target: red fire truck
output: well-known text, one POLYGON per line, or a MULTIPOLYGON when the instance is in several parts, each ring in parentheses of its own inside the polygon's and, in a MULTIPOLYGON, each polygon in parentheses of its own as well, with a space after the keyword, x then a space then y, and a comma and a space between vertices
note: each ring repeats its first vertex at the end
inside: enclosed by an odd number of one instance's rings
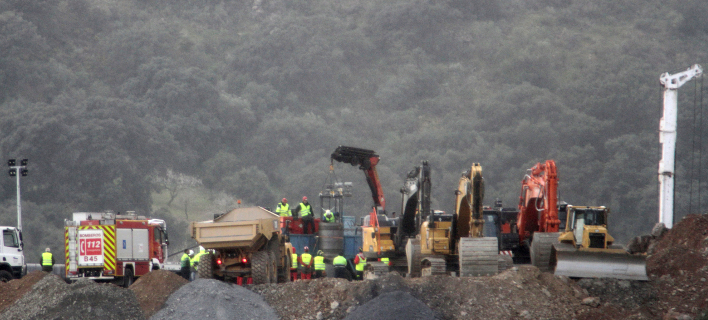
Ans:
POLYGON ((135 278, 154 270, 162 269, 168 255, 167 247, 168 239, 165 221, 158 219, 148 219, 143 216, 138 216, 132 211, 128 211, 126 215, 116 214, 112 212, 82 212, 73 214, 73 220, 65 220, 65 239, 66 279, 73 281, 83 278, 87 278, 96 280, 117 282, 126 287, 130 286, 135 278))

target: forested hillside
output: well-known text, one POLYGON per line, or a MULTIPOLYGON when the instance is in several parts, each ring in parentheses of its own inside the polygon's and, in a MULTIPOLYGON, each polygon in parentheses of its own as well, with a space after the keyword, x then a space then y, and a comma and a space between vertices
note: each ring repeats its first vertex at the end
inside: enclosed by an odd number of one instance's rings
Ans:
MULTIPOLYGON (((63 221, 76 211, 130 210, 167 219, 175 246, 185 245, 187 220, 204 219, 235 205, 234 201, 272 207, 284 196, 296 205, 304 194, 315 204, 328 172, 329 154, 340 144, 375 150, 381 157, 379 171, 390 211, 400 211, 400 188, 408 171, 425 159, 432 165, 434 206, 451 212, 457 178, 473 161, 483 164, 487 205, 500 197, 507 206, 516 206, 525 169, 551 158, 558 163, 560 199, 576 205, 607 205, 612 211, 610 231, 622 242, 639 233, 646 233, 658 219, 658 130, 662 101, 659 74, 680 72, 696 63, 707 65, 708 2, 696 0, 335 0, 0 0, 0 153, 5 158, 30 158, 29 175, 23 179, 23 224, 28 252, 38 257, 40 247, 63 247, 63 221)), ((690 184, 691 168, 707 167, 708 156, 691 158, 703 131, 693 128, 698 82, 690 82, 679 92, 676 219, 689 213, 689 193, 694 197, 690 210, 698 214, 697 183, 690 184)), ((335 163, 337 177, 354 183, 356 193, 345 206, 349 215, 362 215, 372 202, 360 169, 335 163)), ((16 225, 15 180, 8 177, 0 185, 0 224, 16 225)), ((705 211, 708 194, 701 197, 705 211)))

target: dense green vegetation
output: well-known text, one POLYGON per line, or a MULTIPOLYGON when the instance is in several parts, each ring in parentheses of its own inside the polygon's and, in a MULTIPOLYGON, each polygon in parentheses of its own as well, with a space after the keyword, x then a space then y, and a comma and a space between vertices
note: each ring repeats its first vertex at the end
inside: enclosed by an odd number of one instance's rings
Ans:
MULTIPOLYGON (((537 162, 553 159, 558 163, 561 199, 577 205, 606 205, 612 209, 611 232, 624 243, 630 236, 647 232, 658 219, 657 165, 660 155, 657 129, 662 105, 658 76, 664 72, 674 73, 707 60, 708 3, 696 0, 534 0, 530 1, 448 0, 331 1, 317 0, 0 0, 0 153, 6 158, 30 158, 30 175, 23 179, 23 224, 30 257, 46 246, 62 250, 62 224, 74 211, 131 210, 168 219, 175 247, 186 245, 186 222, 193 219, 203 219, 234 206, 235 201, 273 207, 282 196, 296 204, 304 194, 315 201, 328 173, 329 155, 339 144, 375 149, 382 159, 378 168, 391 211, 399 211, 399 192, 407 172, 424 159, 433 167, 434 206, 451 212, 458 175, 475 161, 483 164, 488 205, 498 198, 515 207, 524 172, 537 162)), ((689 213, 689 182, 693 145, 694 83, 687 84, 679 94, 680 118, 677 175, 677 219, 689 213)), ((355 183, 355 195, 346 205, 349 214, 361 215, 372 203, 361 171, 338 163, 335 168, 340 179, 355 183)), ((8 177, 0 186, 0 224, 16 224, 14 180, 8 177)), ((694 182, 692 211, 698 212, 694 182)))

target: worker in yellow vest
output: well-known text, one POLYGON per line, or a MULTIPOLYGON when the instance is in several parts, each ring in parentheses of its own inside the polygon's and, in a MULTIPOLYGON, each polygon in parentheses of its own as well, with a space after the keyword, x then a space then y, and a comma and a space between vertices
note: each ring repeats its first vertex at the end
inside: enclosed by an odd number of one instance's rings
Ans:
POLYGON ((362 248, 359 248, 359 252, 356 256, 354 262, 356 270, 356 276, 357 280, 362 280, 363 276, 364 268, 366 264, 366 258, 364 257, 362 248))
POLYGON ((326 275, 325 264, 327 259, 323 256, 324 252, 321 250, 319 250, 314 258, 314 273, 313 278, 317 279, 318 278, 322 278, 326 277, 326 275))
POLYGON ((288 217, 292 215, 286 198, 283 198, 280 203, 279 202, 276 206, 276 214, 283 217, 288 217))
POLYGON ((193 256, 190 260, 191 268, 192 272, 191 273, 190 280, 195 280, 197 276, 199 265, 199 263, 201 256, 205 254, 206 252, 204 247, 200 246, 200 251, 193 256))
POLYGON ((327 209, 323 215, 324 221, 328 223, 333 223, 335 222, 335 218, 333 213, 328 209, 327 209))
POLYGON ((297 271, 299 263, 299 258, 295 247, 292 248, 291 261, 291 270, 290 268, 291 273, 291 277, 292 281, 298 280, 297 279, 297 271))
POLYGON ((352 279, 351 273, 347 267, 348 261, 344 256, 344 252, 340 252, 338 256, 333 259, 334 273, 334 277, 337 278, 347 279, 347 280, 351 281, 352 279))
POLYGON ((391 266, 391 263, 389 258, 387 257, 382 257, 384 258, 380 258, 379 261, 386 264, 386 265, 391 266))
POLYGON ((309 252, 309 247, 305 245, 304 249, 304 253, 299 256, 298 260, 300 268, 299 269, 300 279, 311 279, 312 273, 312 268, 314 260, 312 256, 309 252))
POLYGON ((189 255, 191 250, 185 249, 183 255, 182 255, 180 260, 181 266, 181 276, 185 279, 189 280, 190 276, 190 255, 189 255))
POLYGON ((44 253, 42 253, 41 257, 41 261, 42 269, 43 271, 51 273, 53 270, 53 266, 55 262, 55 260, 51 252, 50 253, 50 248, 46 248, 44 253))

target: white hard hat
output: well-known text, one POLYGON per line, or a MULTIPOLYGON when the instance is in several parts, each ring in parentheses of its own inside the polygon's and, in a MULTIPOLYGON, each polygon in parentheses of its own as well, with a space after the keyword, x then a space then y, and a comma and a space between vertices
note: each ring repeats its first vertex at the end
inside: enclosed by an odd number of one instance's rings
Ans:
POLYGON ((331 213, 332 212, 328 209, 325 210, 326 215, 327 213, 331 213))
POLYGON ((200 252, 204 252, 205 250, 206 249, 202 246, 198 247, 200 248, 200 252))
POLYGON ((194 253, 194 251, 193 250, 189 250, 189 255, 193 255, 194 253))
POLYGON ((46 248, 45 250, 46 252, 50 252, 50 248, 46 248))

